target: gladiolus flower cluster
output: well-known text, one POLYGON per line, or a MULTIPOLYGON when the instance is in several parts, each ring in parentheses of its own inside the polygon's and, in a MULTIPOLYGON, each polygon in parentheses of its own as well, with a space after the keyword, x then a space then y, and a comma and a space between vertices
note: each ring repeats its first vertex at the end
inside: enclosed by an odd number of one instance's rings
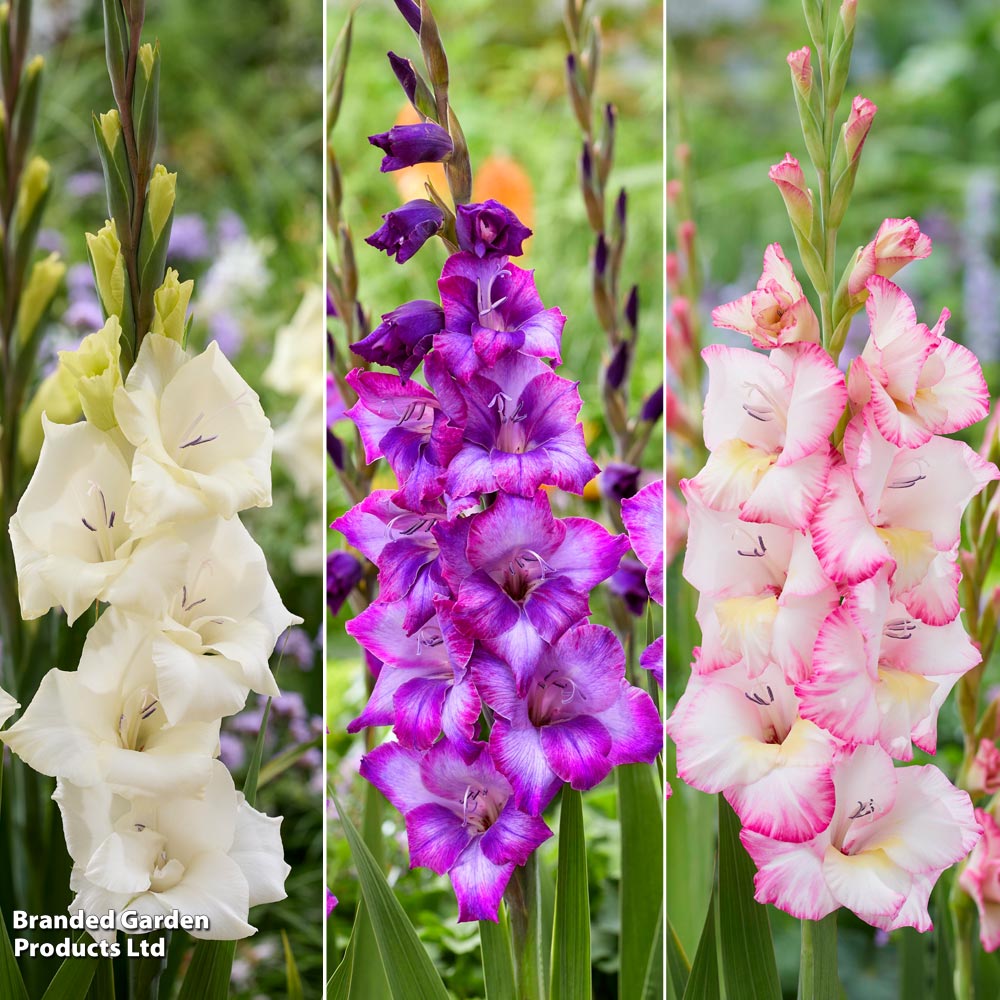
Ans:
POLYGON ((71 624, 86 613, 95 614, 77 670, 50 669, 23 714, 0 737, 27 765, 56 779, 55 793, 72 862, 73 911, 99 914, 131 908, 151 916, 176 911, 209 917, 210 929, 191 931, 196 936, 229 941, 251 935, 250 907, 284 898, 285 865, 277 819, 251 808, 218 758, 220 718, 240 712, 250 691, 273 697, 279 693, 267 661, 281 632, 299 620, 284 608, 268 572, 265 557, 237 516, 245 508, 270 506, 272 430, 256 396, 214 343, 194 358, 175 339, 150 332, 123 385, 115 355, 103 384, 96 375, 88 388, 108 405, 84 407, 87 420, 67 425, 44 421, 45 438, 35 472, 10 523, 22 616, 31 620, 61 606, 71 624))
POLYGON ((406 818, 412 864, 451 876, 462 920, 495 919, 510 875, 552 834, 541 815, 564 782, 579 790, 594 787, 618 764, 653 761, 663 745, 660 718, 650 695, 625 680, 625 654, 612 629, 588 623, 590 591, 616 571, 630 541, 583 517, 555 517, 548 493, 553 487, 580 495, 598 471, 584 444, 578 385, 556 374, 565 317, 542 303, 532 273, 510 262, 529 233, 508 208, 492 202, 458 207, 458 251, 446 259, 438 286, 440 302, 416 301, 393 310, 354 350, 366 359, 395 368, 399 375, 358 369, 346 378, 359 399, 348 412, 360 431, 368 463, 384 457, 397 479, 397 488, 377 490, 333 523, 379 570, 379 598, 346 627, 368 653, 382 662, 369 703, 348 729, 392 725, 395 739, 375 748, 362 759, 361 774, 381 790, 406 818))
POLYGON ((963 509, 1000 471, 964 443, 944 437, 986 417, 989 399, 978 360, 944 334, 947 310, 932 328, 918 322, 912 302, 889 278, 907 262, 930 253, 930 241, 911 220, 887 220, 872 243, 857 253, 850 293, 865 304, 871 335, 845 378, 819 341, 819 323, 779 245, 769 246, 757 290, 714 311, 715 324, 738 330, 769 353, 715 345, 702 351, 709 375, 703 432, 710 454, 704 469, 681 485, 691 520, 683 575, 699 592, 697 616, 702 632, 689 684, 666 727, 677 745, 678 776, 702 792, 723 793, 743 823, 741 839, 757 866, 756 898, 803 919, 819 919, 843 905, 877 928, 930 928, 927 898, 940 873, 966 856, 982 835, 969 798, 933 766, 893 766, 913 758, 913 746, 935 752, 938 710, 959 678, 981 660, 960 619, 958 550, 963 509))

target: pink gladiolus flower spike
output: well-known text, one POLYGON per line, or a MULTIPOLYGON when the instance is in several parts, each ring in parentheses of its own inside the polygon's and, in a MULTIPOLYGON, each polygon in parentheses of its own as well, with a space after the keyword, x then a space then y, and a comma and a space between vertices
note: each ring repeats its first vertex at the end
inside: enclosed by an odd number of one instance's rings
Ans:
POLYGON ((820 343, 819 322, 779 244, 774 243, 765 250, 762 275, 755 290, 732 302, 717 307, 712 314, 713 324, 748 335, 755 347, 770 348, 797 342, 820 343))

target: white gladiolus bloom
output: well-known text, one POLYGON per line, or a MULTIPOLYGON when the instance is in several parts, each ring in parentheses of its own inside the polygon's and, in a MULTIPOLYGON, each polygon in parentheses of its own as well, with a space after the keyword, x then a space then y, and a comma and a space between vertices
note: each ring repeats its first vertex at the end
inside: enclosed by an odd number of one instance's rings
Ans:
POLYGON ((2 726, 14 713, 20 706, 16 699, 0 687, 0 726, 2 726))
POLYGON ((110 609, 88 635, 91 668, 70 672, 52 669, 45 675, 34 698, 14 725, 0 733, 0 738, 26 763, 39 772, 67 780, 90 791, 105 786, 126 795, 201 794, 213 773, 213 758, 218 751, 219 720, 170 725, 160 702, 152 655, 152 636, 147 624, 110 609), (88 682, 97 672, 104 689, 97 689, 88 682))
POLYGON ((301 395, 291 412, 275 432, 274 452, 292 477, 296 493, 303 497, 321 497, 325 478, 325 443, 324 439, 325 421, 325 386, 317 375, 316 383, 307 391, 301 395))
POLYGON ((299 395, 316 390, 317 386, 323 391, 325 359, 326 301, 323 289, 315 285, 306 291, 291 321, 277 332, 271 361, 263 375, 264 383, 285 394, 299 395))
MULTIPOLYGON (((232 941, 249 936, 256 930, 248 923, 250 906, 285 899, 284 882, 291 868, 283 860, 279 818, 268 817, 247 804, 223 764, 214 760, 207 792, 201 799, 178 796, 123 799, 104 786, 85 790, 60 780, 53 798, 61 810, 68 849, 74 863, 70 884, 76 896, 69 910, 97 914, 127 910, 151 917, 178 913, 209 918, 209 930, 191 930, 194 937, 232 941)), ((113 939, 113 932, 92 931, 94 938, 113 939)))
POLYGON ((220 517, 180 526, 150 545, 179 547, 189 555, 175 591, 161 608, 145 608, 146 622, 130 626, 131 616, 110 608, 87 637, 79 669, 93 689, 104 690, 115 683, 113 666, 108 661, 107 649, 117 631, 134 626, 149 632, 159 700, 167 719, 174 723, 212 720, 241 711, 250 690, 275 697, 280 693, 268 663, 278 637, 286 628, 302 620, 285 609, 269 575, 264 554, 237 517, 227 520, 220 517))
POLYGON ((144 338, 135 364, 114 400, 115 414, 123 433, 136 448, 132 469, 133 486, 124 515, 134 530, 144 535, 165 522, 191 520, 213 514, 228 517, 247 507, 268 507, 271 503, 271 457, 273 433, 256 394, 240 376, 213 341, 204 352, 191 359, 175 340, 151 333, 144 338))
POLYGON ((43 415, 44 441, 36 470, 10 522, 9 529, 17 573, 21 615, 26 619, 38 618, 53 607, 62 605, 71 624, 96 600, 133 605, 158 604, 171 575, 174 560, 151 562, 148 551, 139 548, 125 516, 131 485, 130 448, 117 431, 104 432, 85 422, 68 425, 52 424, 43 415))

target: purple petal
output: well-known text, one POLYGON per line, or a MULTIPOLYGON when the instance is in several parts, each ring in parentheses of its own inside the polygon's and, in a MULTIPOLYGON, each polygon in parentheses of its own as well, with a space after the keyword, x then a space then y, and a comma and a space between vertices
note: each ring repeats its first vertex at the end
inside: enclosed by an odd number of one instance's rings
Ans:
POLYGON ((465 635, 480 638, 496 638, 514 627, 520 617, 520 609, 515 603, 488 574, 482 571, 478 571, 462 582, 454 609, 453 618, 456 625, 465 635))
POLYGON ((445 700, 441 716, 441 728, 445 737, 466 760, 472 760, 478 754, 480 745, 474 741, 482 708, 480 696, 470 677, 466 677, 453 685, 445 700))
POLYGON ((564 722, 543 727, 540 731, 540 741, 542 749, 553 771, 577 789, 584 790, 594 787, 607 776, 612 766, 608 758, 612 745, 612 739, 607 729, 591 716, 579 716, 564 722))
POLYGON ((551 643, 561 636, 566 630, 589 615, 590 611, 587 593, 580 591, 572 580, 565 576, 554 576, 544 580, 528 596, 523 607, 527 618, 542 638, 551 643))
POLYGON ((459 922, 479 920, 497 921, 499 908, 505 888, 515 867, 513 863, 495 865, 483 854, 479 838, 475 838, 467 847, 456 864, 449 872, 459 906, 459 922))
POLYGON ((360 774, 378 789, 404 815, 417 807, 434 801, 434 797, 424 785, 422 774, 422 756, 417 751, 405 748, 396 743, 389 742, 376 747, 361 759, 360 774))
POLYGON ((623 680, 621 684, 621 695, 615 704, 597 716, 611 734, 612 742, 610 761, 613 766, 630 763, 652 763, 662 750, 664 745, 663 724, 655 705, 649 694, 623 680))
POLYGON ((507 862, 523 865, 534 851, 546 840, 552 836, 552 832, 543 820, 517 809, 512 802, 508 801, 497 820, 484 834, 481 842, 484 855, 495 864, 503 864, 507 862))
POLYGON ((563 782, 553 769, 544 751, 538 731, 530 725, 516 728, 501 718, 496 718, 490 737, 490 749, 497 767, 507 776, 514 790, 514 801, 518 808, 527 810, 531 815, 539 815, 553 798, 563 782))
POLYGON ((661 690, 664 685, 664 667, 663 663, 664 653, 664 636, 660 636, 641 653, 639 662, 641 667, 651 672, 661 690))
POLYGON ((397 689, 394 698, 394 731, 401 745, 427 750, 435 742, 441 731, 442 710, 451 681, 425 678, 409 679, 397 689))
POLYGON ((503 567, 510 561, 511 557, 523 550, 536 552, 547 558, 549 554, 557 550, 564 541, 568 521, 573 519, 558 520, 553 517, 547 494, 541 493, 530 499, 500 494, 488 509, 472 518, 467 547, 467 555, 473 567, 503 567))
POLYGON ((622 556, 629 549, 629 539, 623 535, 612 535, 597 522, 585 518, 569 517, 560 520, 565 530, 564 540, 557 550, 546 557, 554 569, 569 577, 580 590, 588 592, 615 572, 622 556))
POLYGON ((432 803, 418 807, 405 815, 411 868, 419 866, 428 868, 440 875, 444 874, 455 864, 462 852, 469 844, 470 834, 459 816, 444 806, 432 803))

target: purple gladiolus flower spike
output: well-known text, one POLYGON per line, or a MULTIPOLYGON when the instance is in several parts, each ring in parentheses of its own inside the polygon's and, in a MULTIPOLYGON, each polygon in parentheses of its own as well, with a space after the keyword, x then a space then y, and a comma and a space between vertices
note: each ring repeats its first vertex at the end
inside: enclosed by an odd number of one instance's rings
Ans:
POLYGON ((362 759, 361 774, 378 788, 405 817, 412 867, 423 866, 451 878, 459 906, 459 921, 496 920, 503 893, 516 866, 521 865, 552 834, 545 822, 515 807, 510 783, 495 767, 485 744, 470 763, 445 739, 424 753, 393 743, 382 744, 362 759))
POLYGON ((459 205, 456 211, 456 234, 460 249, 482 258, 488 255, 521 256, 523 242, 532 235, 532 231, 521 223, 511 210, 496 200, 491 199, 482 203, 459 205))
POLYGON ((618 764, 652 762, 662 748, 662 725, 656 707, 647 693, 625 681, 625 653, 613 631, 601 625, 584 624, 571 629, 540 655, 523 696, 518 690, 513 673, 505 663, 479 650, 469 664, 481 696, 497 714, 489 741, 495 765, 514 784, 516 805, 539 816, 565 781, 581 791, 597 786, 618 764))
POLYGON ((544 648, 589 614, 588 592, 614 572, 629 542, 624 536, 612 536, 600 525, 586 518, 554 518, 545 492, 528 499, 500 493, 491 507, 481 513, 437 525, 433 530, 440 544, 443 573, 456 598, 453 614, 456 626, 465 635, 479 640, 512 666, 520 693, 525 695, 544 648))
POLYGON ((404 304, 391 312, 382 315, 382 323, 364 339, 350 346, 352 351, 371 363, 392 367, 398 370, 404 382, 411 376, 432 346, 434 336, 444 328, 444 312, 436 303, 425 300, 415 300, 404 304))
POLYGON ((664 601, 664 486, 662 479, 643 487, 634 497, 622 501, 622 518, 629 536, 630 543, 636 555, 647 568, 646 581, 650 596, 663 607, 664 601))
POLYGON ((422 163, 444 161, 453 151, 453 142, 447 130, 431 121, 419 124, 393 126, 388 132, 368 136, 370 144, 383 150, 386 155, 382 159, 380 170, 385 173, 422 163))
POLYGON ((430 748, 442 733, 463 756, 472 760, 477 754, 475 736, 481 709, 480 697, 467 668, 474 642, 460 635, 452 623, 448 601, 442 602, 441 613, 434 616, 412 635, 407 635, 404 626, 405 607, 402 602, 386 603, 380 600, 348 624, 347 630, 364 648, 384 661, 369 700, 362 714, 348 725, 347 732, 354 733, 365 727, 392 725, 397 739, 404 746, 422 749, 430 748))
POLYGON ((546 309, 535 287, 533 273, 510 264, 504 256, 488 256, 482 259, 468 253, 459 253, 451 256, 446 262, 438 285, 445 316, 445 329, 434 339, 434 347, 441 352, 449 368, 461 381, 466 382, 483 367, 492 367, 504 354, 516 352, 539 358, 551 358, 560 363, 560 344, 565 317, 558 308, 546 309))
POLYGON ((576 421, 582 405, 576 383, 562 378, 537 359, 515 354, 498 362, 491 370, 473 376, 463 393, 466 408, 462 447, 449 465, 446 487, 451 496, 461 497, 502 491, 520 496, 533 497, 544 483, 581 495, 587 483, 600 471, 587 452, 582 425, 576 421))
POLYGON ((448 588, 440 571, 438 542, 430 529, 448 515, 441 500, 429 501, 416 511, 410 510, 393 501, 391 491, 377 490, 330 525, 345 536, 349 544, 360 551, 379 567, 379 596, 383 602, 406 602, 404 632, 410 636, 435 614, 434 597, 448 595, 448 588))
POLYGON ((398 264, 405 263, 433 236, 441 229, 444 217, 442 211, 432 202, 426 199, 415 199, 383 215, 384 223, 376 232, 365 238, 365 242, 395 259, 398 264))
POLYGON ((384 456, 398 479, 400 488, 394 498, 410 510, 419 509, 424 502, 441 496, 446 467, 461 445, 461 429, 452 427, 442 412, 438 400, 425 388, 413 382, 404 383, 394 375, 354 370, 345 379, 358 394, 359 400, 347 413, 360 430, 368 464, 384 456))

